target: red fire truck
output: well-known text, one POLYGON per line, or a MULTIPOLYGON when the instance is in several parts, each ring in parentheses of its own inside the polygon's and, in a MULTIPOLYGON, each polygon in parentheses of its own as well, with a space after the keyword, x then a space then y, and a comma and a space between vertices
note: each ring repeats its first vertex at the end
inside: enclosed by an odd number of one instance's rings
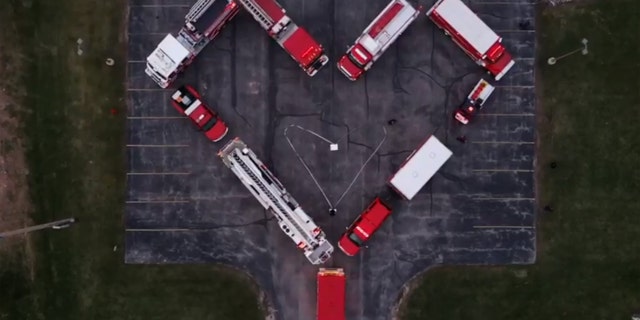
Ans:
POLYGON ((480 79, 478 83, 474 87, 463 103, 454 113, 454 118, 462 124, 468 124, 473 118, 478 111, 481 110, 487 100, 495 89, 496 88, 483 79, 480 79))
POLYGON ((495 80, 499 80, 513 67, 514 62, 511 56, 502 43, 502 38, 499 36, 490 28, 469 8, 460 0, 438 0, 434 6, 427 11, 426 15, 440 28, 444 30, 445 34, 449 35, 458 46, 462 49, 479 65, 487 69, 495 78, 495 80))
POLYGON ((309 76, 314 76, 329 60, 322 46, 312 38, 308 32, 294 23, 283 8, 274 0, 237 0, 254 18, 283 49, 289 53, 289 54, 309 76))
POLYGON ((378 196, 369 206, 351 225, 339 241, 338 246, 344 253, 350 256, 353 256, 358 253, 360 249, 381 226, 385 220, 389 217, 392 211, 390 207, 383 202, 378 196))
POLYGON ((346 280, 344 272, 342 268, 320 268, 317 277, 317 320, 345 320, 345 302, 346 280))
POLYGON ((196 56, 217 36, 226 25, 239 11, 239 7, 233 0, 198 0, 189 11, 185 17, 185 24, 176 36, 169 34, 163 39, 157 47, 147 58, 145 73, 150 77, 162 88, 167 88, 184 69, 194 61, 196 56))
POLYGON ((416 10, 410 3, 405 0, 392 0, 364 31, 360 37, 356 39, 355 44, 349 48, 346 54, 341 58, 337 64, 339 70, 349 79, 353 81, 357 80, 366 70, 370 69, 372 65, 407 28, 419 15, 419 10, 416 10))

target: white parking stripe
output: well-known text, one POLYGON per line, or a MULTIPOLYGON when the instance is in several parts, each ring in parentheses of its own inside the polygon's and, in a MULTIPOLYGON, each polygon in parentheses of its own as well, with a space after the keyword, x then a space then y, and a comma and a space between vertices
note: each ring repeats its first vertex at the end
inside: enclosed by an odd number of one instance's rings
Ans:
POLYGON ((472 228, 479 229, 532 229, 535 227, 533 226, 525 226, 505 225, 495 225, 493 226, 475 226, 472 228))
POLYGON ((528 169, 500 169, 494 168, 496 169, 488 168, 486 169, 473 169, 470 171, 475 172, 534 172, 534 170, 528 169))
POLYGON ((127 144, 126 147, 137 148, 152 147, 150 148, 161 147, 174 147, 178 148, 185 147, 189 147, 189 145, 183 145, 177 144, 173 145, 165 144, 156 145, 148 144, 127 144))
POLYGON ((470 141, 471 143, 478 144, 521 144, 529 144, 533 145, 535 143, 532 141, 470 141))
POLYGON ((148 175, 146 176, 153 175, 189 175, 192 173, 188 172, 129 172, 125 175, 131 176, 136 175, 148 175))

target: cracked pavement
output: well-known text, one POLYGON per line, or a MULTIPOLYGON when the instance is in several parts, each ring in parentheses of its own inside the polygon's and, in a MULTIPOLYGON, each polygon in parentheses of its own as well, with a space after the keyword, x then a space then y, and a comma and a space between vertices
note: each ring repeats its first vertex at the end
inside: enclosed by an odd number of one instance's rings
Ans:
MULTIPOLYGON (((517 62, 513 69, 497 85, 496 91, 472 124, 462 127, 453 122, 451 115, 481 76, 489 77, 422 14, 361 80, 351 83, 336 69, 335 62, 388 1, 354 0, 349 2, 310 0, 279 0, 294 21, 308 30, 323 46, 332 61, 313 78, 308 77, 247 13, 242 11, 176 82, 192 84, 203 94, 205 100, 229 124, 230 134, 222 143, 211 143, 169 105, 170 90, 160 90, 144 73, 144 59, 168 32, 177 33, 193 0, 130 0, 128 82, 128 163, 126 217, 126 264, 198 263, 220 263, 232 265, 250 273, 266 293, 277 320, 315 319, 316 267, 310 264, 215 153, 230 139, 238 135, 258 154, 318 225, 324 229, 337 251, 326 267, 344 267, 348 276, 347 319, 388 320, 405 283, 430 267, 441 264, 529 264, 535 260, 534 143, 535 139, 534 80, 535 25, 533 1, 466 1, 501 37, 517 62), (384 183, 421 141, 433 133, 453 151, 453 156, 411 203, 393 198, 384 183), (344 230, 378 193, 389 199, 395 212, 357 257, 348 257, 337 250, 337 240, 344 230), (338 152, 330 152, 327 143, 295 129, 288 135, 333 202, 337 200, 382 137, 381 125, 388 129, 387 140, 342 201, 335 217, 329 217, 327 204, 285 140, 284 128, 294 124, 315 131, 333 141, 340 139, 338 152), (519 30, 519 22, 529 21, 529 30, 519 30), (464 145, 454 139, 463 134, 469 139, 464 145), (386 123, 391 119, 398 120, 392 127, 386 123)), ((419 1, 427 9, 434 1, 419 1)))

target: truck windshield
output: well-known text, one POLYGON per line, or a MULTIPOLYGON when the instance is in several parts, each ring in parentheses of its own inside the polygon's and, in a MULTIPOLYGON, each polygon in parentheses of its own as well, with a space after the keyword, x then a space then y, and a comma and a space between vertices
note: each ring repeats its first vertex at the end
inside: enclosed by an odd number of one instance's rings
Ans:
POLYGON ((352 233, 349 234, 348 237, 351 241, 359 247, 361 247, 363 244, 363 240, 359 238, 356 234, 352 232, 352 233))
POLYGON ((349 52, 348 56, 349 60, 353 63, 358 67, 361 69, 364 69, 364 65, 361 64, 353 55, 353 51, 351 52, 349 52))
POLYGON ((217 122, 217 119, 214 115, 203 127, 202 125, 202 130, 206 132, 212 129, 217 122))

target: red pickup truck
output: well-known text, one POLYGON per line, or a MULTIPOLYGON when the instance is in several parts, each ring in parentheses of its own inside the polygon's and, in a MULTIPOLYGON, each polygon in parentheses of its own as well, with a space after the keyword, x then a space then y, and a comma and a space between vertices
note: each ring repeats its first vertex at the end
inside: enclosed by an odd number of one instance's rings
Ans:
POLYGON ((386 204, 378 197, 376 197, 366 210, 354 221, 341 238, 338 243, 339 248, 346 254, 350 256, 353 256, 358 253, 360 249, 364 244, 383 223, 390 215, 392 211, 390 207, 386 204))

